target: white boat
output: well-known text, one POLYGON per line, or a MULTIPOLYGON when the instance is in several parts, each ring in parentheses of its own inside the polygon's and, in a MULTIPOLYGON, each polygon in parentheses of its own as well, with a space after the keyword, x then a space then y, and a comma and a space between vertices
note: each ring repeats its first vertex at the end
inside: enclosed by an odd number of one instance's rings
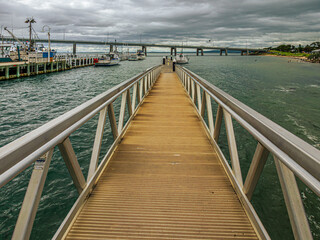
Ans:
POLYGON ((95 66, 111 66, 118 65, 120 61, 120 59, 118 55, 114 53, 110 52, 109 54, 106 54, 99 58, 98 60, 99 61, 95 63, 95 66))
POLYGON ((176 59, 176 63, 179 64, 187 64, 189 62, 189 58, 182 53, 181 53, 177 55, 175 59, 176 59))
POLYGON ((0 62, 12 62, 12 60, 10 56, 10 50, 12 46, 12 44, 6 43, 0 43, 0 62))
POLYGON ((139 60, 137 54, 132 54, 128 57, 128 61, 135 61, 139 60))
POLYGON ((146 57, 143 51, 142 50, 138 50, 137 52, 137 56, 138 60, 144 60, 146 57))

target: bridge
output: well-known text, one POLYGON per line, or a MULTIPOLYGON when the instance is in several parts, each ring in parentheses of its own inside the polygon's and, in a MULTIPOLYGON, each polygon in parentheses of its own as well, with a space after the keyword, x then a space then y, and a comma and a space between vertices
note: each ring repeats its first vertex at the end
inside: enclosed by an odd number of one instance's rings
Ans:
POLYGON ((30 235, 54 149, 59 149, 79 194, 78 198, 52 239, 270 239, 269 235, 251 203, 251 199, 268 157, 272 155, 280 183, 295 239, 313 239, 296 181, 297 177, 312 191, 320 197, 320 151, 310 145, 187 69, 179 66, 173 73, 170 61, 161 66, 155 66, 127 80, 0 149, 0 188, 33 163, 34 167, 13 235, 13 239, 28 239, 30 235), (90 119, 99 114, 97 125, 88 174, 85 180, 69 136, 90 119), (237 121, 256 141, 256 147, 247 176, 243 179, 233 127, 233 121, 237 121), (114 142, 99 164, 100 152, 105 128, 111 129, 114 142), (218 144, 223 120, 226 131, 230 158, 223 154, 218 144), (122 100, 117 120, 114 103, 118 99, 122 100))
MULTIPOLYGON (((177 55, 177 48, 192 49, 196 49, 197 56, 198 54, 204 55, 204 50, 219 50, 221 56, 224 52, 227 56, 229 51, 237 51, 241 52, 241 55, 245 54, 249 54, 249 52, 267 52, 267 50, 259 48, 246 48, 230 47, 226 47, 195 45, 190 45, 168 44, 158 44, 148 43, 126 42, 110 42, 100 41, 78 40, 68 40, 50 39, 51 44, 52 43, 73 44, 73 54, 76 54, 76 44, 97 45, 106 45, 110 46, 110 51, 113 51, 113 46, 126 46, 141 47, 147 56, 147 47, 170 48, 171 55, 177 55)), ((36 39, 33 41, 44 43, 48 42, 48 39, 36 39)), ((29 41, 29 39, 25 38, 19 38, 21 42, 29 41)), ((14 41, 14 39, 6 37, 5 39, 8 41, 14 41)))

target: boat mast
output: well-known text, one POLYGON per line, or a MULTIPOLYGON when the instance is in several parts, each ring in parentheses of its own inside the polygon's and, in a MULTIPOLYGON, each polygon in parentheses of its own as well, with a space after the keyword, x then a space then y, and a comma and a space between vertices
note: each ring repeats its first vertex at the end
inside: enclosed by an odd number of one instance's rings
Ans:
POLYGON ((25 22, 25 23, 29 23, 29 37, 30 49, 31 51, 33 47, 32 38, 32 23, 36 23, 35 19, 32 17, 31 18, 27 18, 25 22))

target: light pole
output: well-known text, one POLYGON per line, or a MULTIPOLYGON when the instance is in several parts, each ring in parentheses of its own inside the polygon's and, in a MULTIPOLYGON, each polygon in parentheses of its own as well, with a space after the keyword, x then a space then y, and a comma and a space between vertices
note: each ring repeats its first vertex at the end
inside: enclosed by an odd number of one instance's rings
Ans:
POLYGON ((50 52, 51 54, 50 45, 50 27, 48 25, 44 25, 42 29, 42 32, 44 32, 44 28, 47 27, 48 29, 48 62, 50 62, 50 52))

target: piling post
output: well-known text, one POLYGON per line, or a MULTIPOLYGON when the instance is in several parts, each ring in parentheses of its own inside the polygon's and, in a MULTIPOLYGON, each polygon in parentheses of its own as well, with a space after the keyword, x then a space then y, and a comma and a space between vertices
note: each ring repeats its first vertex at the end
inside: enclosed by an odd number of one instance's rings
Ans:
POLYGON ((59 67, 59 61, 57 61, 56 64, 56 70, 58 73, 59 67))
POLYGON ((17 65, 17 71, 16 69, 17 74, 16 72, 16 77, 19 78, 20 76, 20 67, 21 66, 17 65))
POLYGON ((9 66, 6 66, 5 71, 5 75, 6 79, 9 79, 9 66))
POLYGON ((76 43, 74 41, 73 46, 73 55, 77 54, 76 53, 76 43))
POLYGON ((45 62, 44 64, 44 72, 45 74, 47 72, 46 67, 47 69, 47 64, 45 62))
POLYGON ((53 62, 51 62, 51 72, 53 72, 53 62))
POLYGON ((30 63, 28 63, 27 66, 27 75, 30 76, 30 63))
POLYGON ((35 72, 37 76, 39 71, 39 66, 37 62, 35 65, 36 70, 35 68, 35 72))

